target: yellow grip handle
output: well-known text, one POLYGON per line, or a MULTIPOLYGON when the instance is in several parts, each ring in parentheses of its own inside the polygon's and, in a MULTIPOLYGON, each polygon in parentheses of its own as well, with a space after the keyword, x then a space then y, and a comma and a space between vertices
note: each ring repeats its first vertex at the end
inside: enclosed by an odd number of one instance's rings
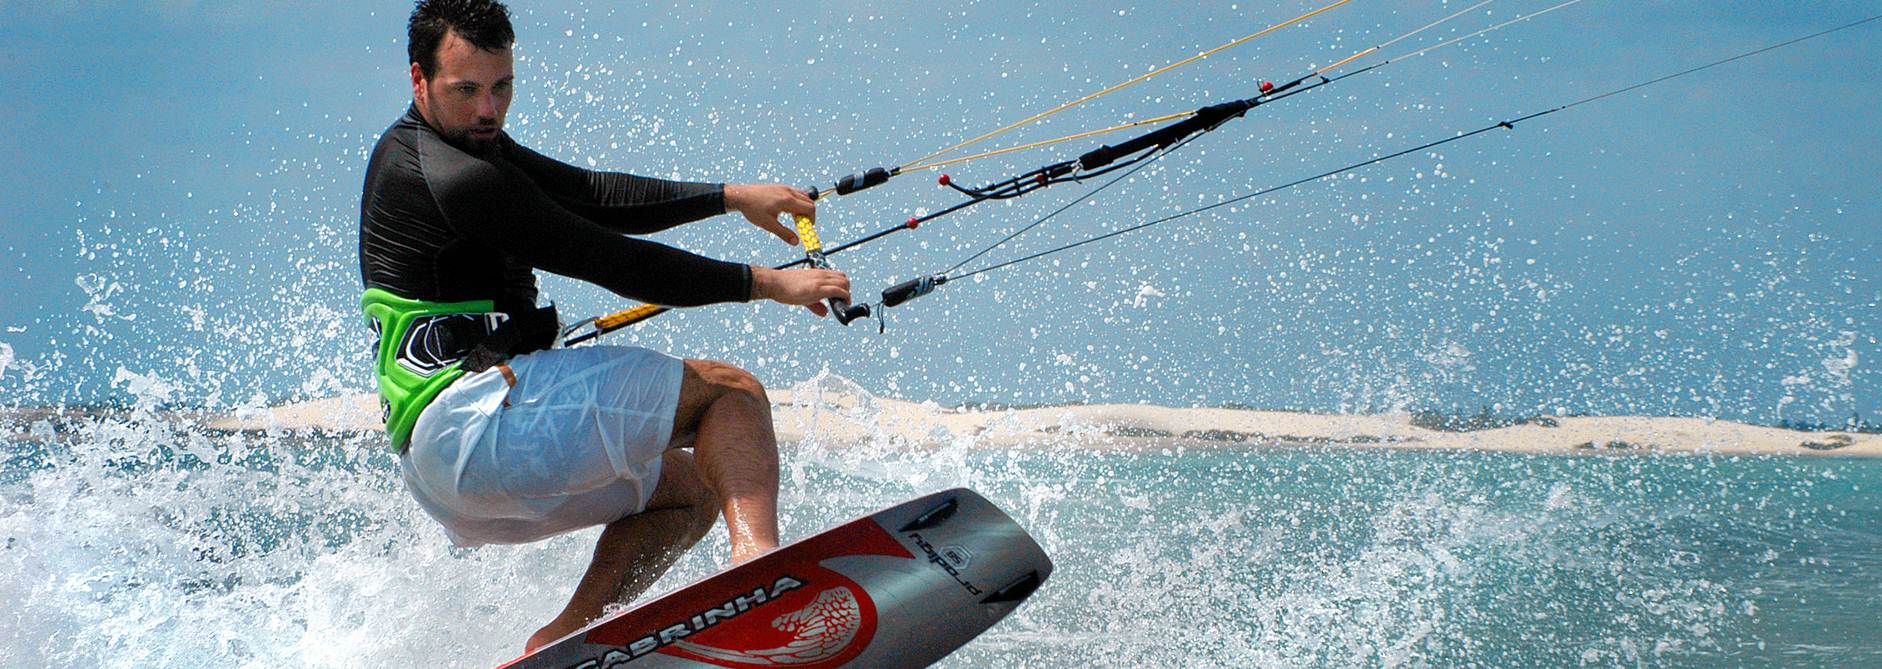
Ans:
POLYGON ((802 215, 793 215, 797 232, 806 252, 820 252, 823 248, 811 217, 802 215))
POLYGON ((662 306, 650 304, 644 304, 636 307, 596 319, 595 326, 603 330, 630 323, 637 322, 649 317, 654 313, 663 310, 662 306))

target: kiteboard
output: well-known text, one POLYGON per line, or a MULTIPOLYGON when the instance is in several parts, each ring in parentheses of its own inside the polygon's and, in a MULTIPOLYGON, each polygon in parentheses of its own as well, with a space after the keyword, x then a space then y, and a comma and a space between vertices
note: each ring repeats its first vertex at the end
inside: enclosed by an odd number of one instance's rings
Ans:
POLYGON ((1045 582, 1054 567, 1042 549, 1022 528, 996 506, 971 490, 957 488, 920 497, 847 522, 603 619, 498 669, 632 669, 789 667, 803 669, 924 667, 936 662, 999 622, 1045 582))

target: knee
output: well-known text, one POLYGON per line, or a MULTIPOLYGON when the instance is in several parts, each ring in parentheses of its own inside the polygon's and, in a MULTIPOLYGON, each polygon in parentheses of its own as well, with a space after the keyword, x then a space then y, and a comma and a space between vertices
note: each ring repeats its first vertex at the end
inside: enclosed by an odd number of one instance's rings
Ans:
POLYGON ((743 369, 727 365, 728 371, 723 384, 729 392, 737 393, 762 400, 766 398, 765 389, 761 382, 751 373, 743 369))
POLYGON ((727 363, 708 360, 686 360, 674 430, 675 438, 674 443, 691 445, 693 433, 708 416, 718 412, 731 411, 768 418, 770 414, 770 401, 762 383, 749 372, 727 363))
POLYGON ((769 404, 764 386, 753 374, 741 368, 727 363, 712 361, 702 366, 702 375, 717 390, 720 397, 733 396, 743 399, 752 399, 769 404))

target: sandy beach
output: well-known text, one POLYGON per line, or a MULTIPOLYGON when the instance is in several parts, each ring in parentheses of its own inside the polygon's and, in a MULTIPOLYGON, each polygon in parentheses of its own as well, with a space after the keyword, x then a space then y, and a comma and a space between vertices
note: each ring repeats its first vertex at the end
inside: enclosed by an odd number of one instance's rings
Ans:
MULTIPOLYGON (((1177 408, 1146 405, 1110 404, 1010 409, 958 408, 839 392, 778 389, 770 391, 780 441, 796 442, 813 433, 826 443, 862 443, 879 440, 902 447, 1021 448, 1048 444, 1099 449, 1242 448, 1312 445, 1333 447, 1495 451, 1550 454, 1708 453, 1725 455, 1848 456, 1882 457, 1882 435, 1845 432, 1809 432, 1692 417, 1610 416, 1543 417, 1526 424, 1470 430, 1425 428, 1410 414, 1355 415, 1210 408, 1177 408)), ((208 427, 221 430, 318 430, 346 432, 380 430, 376 396, 359 394, 209 418, 208 427)))

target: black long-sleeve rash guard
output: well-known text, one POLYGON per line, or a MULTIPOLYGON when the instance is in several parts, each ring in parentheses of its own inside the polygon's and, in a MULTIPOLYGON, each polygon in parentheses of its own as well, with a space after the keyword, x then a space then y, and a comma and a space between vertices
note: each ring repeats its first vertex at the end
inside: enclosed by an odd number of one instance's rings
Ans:
POLYGON ((535 306, 537 292, 534 268, 594 283, 625 297, 668 306, 691 306, 749 300, 752 279, 749 265, 714 260, 653 242, 623 236, 658 231, 725 212, 723 185, 679 182, 577 168, 540 155, 500 133, 497 145, 487 153, 470 153, 447 142, 412 108, 380 138, 368 164, 361 207, 360 258, 364 283, 408 298, 437 302, 494 300, 499 311, 515 312, 535 306))

